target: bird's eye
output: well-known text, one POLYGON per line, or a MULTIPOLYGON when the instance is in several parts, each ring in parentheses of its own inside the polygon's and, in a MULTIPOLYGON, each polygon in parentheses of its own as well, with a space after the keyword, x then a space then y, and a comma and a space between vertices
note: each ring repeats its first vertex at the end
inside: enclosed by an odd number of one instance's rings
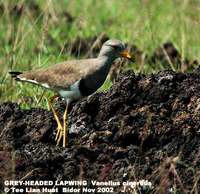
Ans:
POLYGON ((111 45, 112 48, 114 48, 114 50, 118 50, 119 48, 119 47, 115 45, 111 45))

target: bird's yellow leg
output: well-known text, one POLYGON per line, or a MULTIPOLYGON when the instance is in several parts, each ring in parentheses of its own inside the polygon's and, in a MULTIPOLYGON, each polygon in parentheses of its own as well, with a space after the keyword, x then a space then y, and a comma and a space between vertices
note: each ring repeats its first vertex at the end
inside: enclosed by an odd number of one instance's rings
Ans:
POLYGON ((66 108, 67 109, 65 109, 63 117, 63 147, 66 147, 66 144, 68 144, 67 138, 68 130, 68 102, 66 108))
POLYGON ((57 140, 57 144, 56 145, 58 146, 63 135, 63 127, 60 131, 59 129, 59 134, 58 132, 56 136, 57 136, 56 142, 57 140))
POLYGON ((66 147, 67 141, 66 142, 67 138, 67 134, 68 130, 67 131, 68 127, 68 103, 67 105, 63 115, 63 127, 58 136, 59 136, 57 142, 57 144, 58 146, 61 140, 62 137, 63 139, 63 147, 66 147))
POLYGON ((52 111, 55 119, 57 123, 57 132, 55 140, 57 140, 59 135, 59 132, 60 134, 62 130, 63 132, 63 128, 60 121, 58 117, 58 115, 52 105, 53 100, 54 102, 55 97, 56 96, 53 97, 48 100, 48 104, 52 111))

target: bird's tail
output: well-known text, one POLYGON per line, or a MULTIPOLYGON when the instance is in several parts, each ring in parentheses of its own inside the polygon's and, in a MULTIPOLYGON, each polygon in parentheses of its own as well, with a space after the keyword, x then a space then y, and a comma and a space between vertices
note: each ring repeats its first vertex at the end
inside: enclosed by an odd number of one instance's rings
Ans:
POLYGON ((22 74, 22 72, 18 72, 12 71, 8 73, 12 76, 11 77, 18 81, 19 80, 20 80, 18 77, 18 75, 22 74))

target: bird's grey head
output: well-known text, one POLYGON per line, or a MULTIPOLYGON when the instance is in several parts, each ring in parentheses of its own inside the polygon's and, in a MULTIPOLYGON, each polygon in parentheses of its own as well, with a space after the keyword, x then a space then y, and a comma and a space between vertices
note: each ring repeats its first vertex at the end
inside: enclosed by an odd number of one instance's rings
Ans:
POLYGON ((110 39, 112 40, 108 40, 103 44, 99 54, 99 57, 105 56, 114 60, 115 59, 119 57, 123 57, 126 58, 131 59, 131 57, 127 50, 126 49, 126 45, 122 42, 120 40, 110 39))

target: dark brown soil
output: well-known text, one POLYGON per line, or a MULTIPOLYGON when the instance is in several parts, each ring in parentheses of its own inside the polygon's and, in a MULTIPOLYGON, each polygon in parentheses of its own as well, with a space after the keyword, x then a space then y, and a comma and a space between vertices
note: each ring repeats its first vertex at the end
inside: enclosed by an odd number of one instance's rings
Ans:
MULTIPOLYGON (((1 190, 3 187, 3 180, 13 179, 18 180, 70 180, 129 181, 134 181, 145 179, 152 182, 154 186, 152 193, 166 193, 174 184, 181 193, 185 193, 192 190, 200 191, 199 180, 200 174, 200 69, 198 68, 192 73, 176 73, 172 71, 164 71, 157 74, 148 76, 142 75, 136 75, 132 72, 127 72, 120 75, 110 90, 104 93, 97 93, 74 104, 69 117, 70 134, 69 135, 69 145, 66 149, 56 146, 54 141, 56 124, 50 111, 38 108, 27 110, 22 110, 17 104, 9 102, 0 105, 0 138, 1 142, 0 153, 1 190)), ((62 113, 65 107, 64 103, 58 101, 56 107, 62 113)), ((120 187, 115 187, 115 193, 120 193, 120 187)))

